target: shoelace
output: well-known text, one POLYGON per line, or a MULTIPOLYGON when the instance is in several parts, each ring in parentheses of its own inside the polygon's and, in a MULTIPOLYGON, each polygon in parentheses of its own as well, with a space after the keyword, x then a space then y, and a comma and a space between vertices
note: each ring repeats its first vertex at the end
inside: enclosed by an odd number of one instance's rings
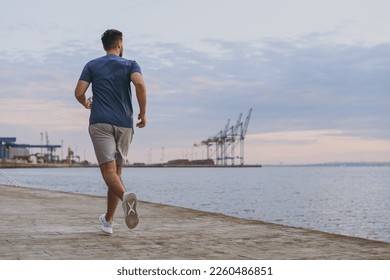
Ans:
POLYGON ((127 201, 127 205, 129 208, 127 215, 130 215, 131 213, 135 214, 136 213, 134 208, 135 202, 134 200, 132 203, 128 202, 127 201))

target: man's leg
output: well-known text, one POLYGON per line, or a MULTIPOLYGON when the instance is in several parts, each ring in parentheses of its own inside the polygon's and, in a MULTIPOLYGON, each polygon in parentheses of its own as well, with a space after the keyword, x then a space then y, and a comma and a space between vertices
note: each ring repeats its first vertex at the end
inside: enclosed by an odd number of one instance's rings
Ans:
POLYGON ((107 206, 106 221, 112 221, 114 217, 115 211, 119 203, 122 199, 125 192, 125 188, 122 181, 121 176, 122 167, 116 164, 115 159, 113 161, 100 165, 100 170, 108 188, 107 197, 107 206))

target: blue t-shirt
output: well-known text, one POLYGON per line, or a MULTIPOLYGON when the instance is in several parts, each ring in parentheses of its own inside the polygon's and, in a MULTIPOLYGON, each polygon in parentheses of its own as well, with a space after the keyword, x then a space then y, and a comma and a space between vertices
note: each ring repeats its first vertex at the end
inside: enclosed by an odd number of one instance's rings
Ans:
POLYGON ((93 100, 90 117, 90 124, 103 123, 132 128, 133 126, 133 119, 132 96, 130 84, 130 76, 136 72, 142 73, 140 67, 136 61, 128 60, 112 54, 107 55, 90 61, 86 64, 79 79, 92 84, 93 100))

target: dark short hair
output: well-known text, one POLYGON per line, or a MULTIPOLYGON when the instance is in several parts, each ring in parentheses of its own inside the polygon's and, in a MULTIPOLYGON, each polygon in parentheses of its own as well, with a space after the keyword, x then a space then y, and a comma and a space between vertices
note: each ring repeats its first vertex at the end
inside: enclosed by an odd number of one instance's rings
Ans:
POLYGON ((114 29, 108 29, 102 34, 101 38, 103 46, 105 50, 109 50, 113 49, 117 45, 118 41, 122 41, 122 32, 119 31, 114 29))

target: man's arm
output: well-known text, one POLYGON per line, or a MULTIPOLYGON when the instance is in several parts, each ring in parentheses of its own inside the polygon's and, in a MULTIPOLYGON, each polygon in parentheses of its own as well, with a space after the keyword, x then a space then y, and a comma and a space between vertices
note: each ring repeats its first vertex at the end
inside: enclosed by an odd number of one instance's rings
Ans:
POLYGON ((76 86, 75 91, 75 96, 79 103, 83 105, 85 108, 90 109, 92 104, 92 102, 89 98, 87 101, 85 94, 89 86, 89 83, 85 81, 81 80, 79 80, 76 86))
POLYGON ((141 74, 137 72, 136 72, 132 74, 130 78, 133 83, 135 87, 137 100, 139 105, 140 112, 138 116, 139 123, 138 121, 137 126, 137 127, 142 128, 146 126, 146 87, 145 83, 141 74))

